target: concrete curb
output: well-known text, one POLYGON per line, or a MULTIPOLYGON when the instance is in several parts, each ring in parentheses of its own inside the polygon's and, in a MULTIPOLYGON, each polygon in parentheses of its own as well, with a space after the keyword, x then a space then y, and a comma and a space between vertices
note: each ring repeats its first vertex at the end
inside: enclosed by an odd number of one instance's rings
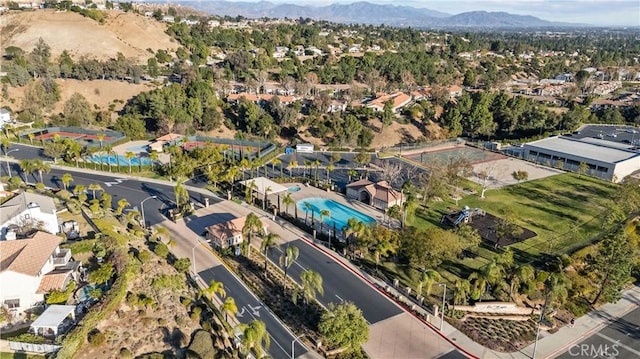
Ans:
POLYGON ((445 340, 456 349, 460 351, 465 356, 472 359, 480 359, 480 358, 470 353, 439 331, 430 323, 417 316, 413 313, 409 311, 403 306, 398 304, 386 291, 382 291, 378 286, 363 275, 363 274, 347 265, 339 258, 329 250, 317 244, 305 237, 302 237, 301 239, 333 259, 345 268, 360 278, 399 307, 404 311, 408 313, 421 322, 426 325, 435 333, 445 340))

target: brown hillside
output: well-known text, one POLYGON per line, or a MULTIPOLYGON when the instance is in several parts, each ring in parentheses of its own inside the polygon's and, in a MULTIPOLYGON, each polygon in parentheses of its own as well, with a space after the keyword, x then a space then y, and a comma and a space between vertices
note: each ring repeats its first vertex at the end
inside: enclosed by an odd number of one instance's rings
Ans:
POLYGON ((165 33, 166 25, 140 15, 115 11, 109 11, 105 24, 101 25, 95 21, 72 12, 57 12, 53 10, 39 10, 26 12, 11 12, 2 16, 2 49, 11 46, 16 46, 30 52, 40 37, 51 47, 52 54, 55 58, 66 49, 76 59, 84 55, 92 58, 105 59, 115 57, 119 51, 127 58, 134 58, 143 63, 151 54, 145 49, 150 48, 155 51, 159 49, 175 50, 179 45, 165 33))

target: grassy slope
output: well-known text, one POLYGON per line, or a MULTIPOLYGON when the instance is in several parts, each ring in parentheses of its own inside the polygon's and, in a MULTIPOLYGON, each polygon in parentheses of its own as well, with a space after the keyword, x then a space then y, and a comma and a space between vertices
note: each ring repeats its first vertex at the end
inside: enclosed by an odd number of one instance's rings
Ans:
MULTIPOLYGON (((542 253, 560 254, 569 252, 587 243, 601 232, 601 220, 606 212, 606 203, 615 194, 616 185, 585 176, 579 177, 574 174, 562 174, 486 192, 485 199, 480 199, 478 195, 470 195, 459 201, 457 208, 467 205, 472 208, 480 208, 499 217, 509 213, 513 215, 518 224, 536 232, 538 236, 512 246, 516 259, 520 262, 532 262, 542 253)), ((442 266, 456 276, 466 276, 471 270, 479 268, 490 260, 496 253, 493 248, 482 246, 475 251, 477 257, 458 260, 452 263, 446 263, 442 266)), ((429 210, 419 212, 411 220, 411 225, 426 229, 431 228, 439 223, 441 216, 449 208, 456 208, 454 201, 435 203, 429 210)), ((450 274, 442 273, 450 279, 454 279, 450 274)))

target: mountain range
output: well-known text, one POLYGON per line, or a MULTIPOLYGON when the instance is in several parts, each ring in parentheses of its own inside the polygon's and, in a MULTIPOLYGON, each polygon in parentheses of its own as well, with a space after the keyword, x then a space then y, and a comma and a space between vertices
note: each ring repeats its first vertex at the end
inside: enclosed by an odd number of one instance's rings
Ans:
POLYGON ((215 15, 222 16, 242 16, 248 18, 307 18, 342 23, 354 23, 378 25, 383 24, 393 26, 425 28, 450 28, 455 27, 478 28, 536 28, 574 26, 580 25, 547 21, 533 16, 517 15, 504 12, 492 12, 480 11, 466 12, 454 15, 424 8, 383 4, 375 4, 367 2, 357 2, 346 4, 332 4, 325 6, 318 6, 287 4, 277 4, 266 1, 255 2, 209 1, 178 1, 179 4, 215 15))

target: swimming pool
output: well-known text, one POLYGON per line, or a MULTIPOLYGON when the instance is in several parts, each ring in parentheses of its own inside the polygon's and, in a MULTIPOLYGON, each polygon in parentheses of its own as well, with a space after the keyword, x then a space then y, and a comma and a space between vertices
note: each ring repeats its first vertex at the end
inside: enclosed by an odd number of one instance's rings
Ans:
MULTIPOLYGON (((101 154, 96 154, 89 157, 88 160, 95 163, 99 163, 115 165, 118 163, 121 166, 129 166, 129 160, 123 155, 117 156, 113 155, 101 154)), ((145 166, 151 165, 153 161, 146 157, 134 157, 131 161, 131 166, 138 166, 141 164, 145 166)))
POLYGON ((337 230, 340 230, 347 225, 348 220, 351 218, 355 218, 363 223, 368 224, 375 222, 375 219, 356 210, 332 200, 324 198, 308 198, 297 202, 298 209, 304 213, 306 212, 305 203, 309 203, 310 207, 309 218, 311 218, 311 211, 314 212, 314 219, 319 220, 321 211, 325 209, 330 211, 331 215, 330 217, 324 219, 325 227, 328 228, 333 228, 334 222, 337 230))
POLYGON ((293 192, 291 193, 299 192, 301 189, 301 187, 297 185, 296 186, 288 187, 288 192, 293 192))

